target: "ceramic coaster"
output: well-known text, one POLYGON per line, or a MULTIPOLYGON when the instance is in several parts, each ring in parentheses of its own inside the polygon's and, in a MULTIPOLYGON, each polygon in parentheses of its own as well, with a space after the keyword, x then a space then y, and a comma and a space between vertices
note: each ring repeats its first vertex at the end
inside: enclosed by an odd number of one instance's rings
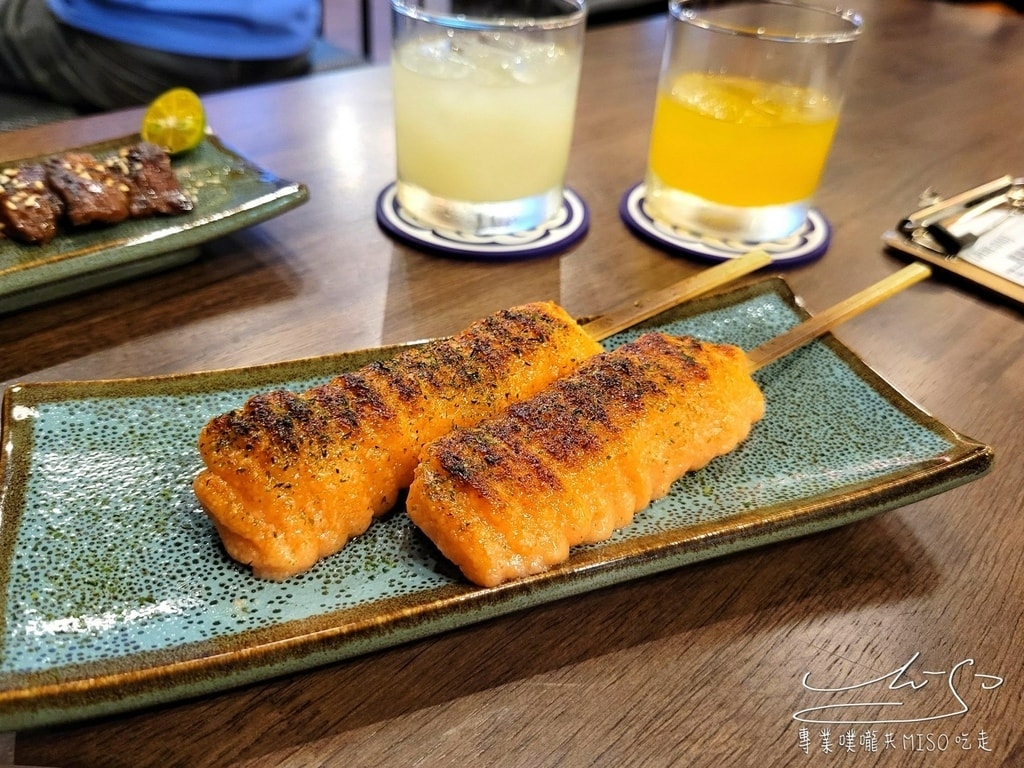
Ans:
POLYGON ((626 224, 638 235, 661 247, 706 261, 721 262, 740 256, 755 248, 760 248, 770 255, 774 264, 781 266, 801 264, 820 258, 827 250, 831 236, 831 227, 818 209, 811 209, 802 227, 795 233, 785 238, 767 242, 749 242, 740 240, 720 239, 702 236, 682 228, 674 227, 656 221, 646 212, 644 184, 640 183, 630 189, 623 197, 620 204, 620 215, 626 224))
POLYGON ((563 250, 580 239, 587 231, 589 224, 589 212, 583 200, 571 190, 565 189, 563 193, 563 205, 555 217, 537 228, 514 234, 481 237, 455 230, 433 228, 409 215, 398 202, 395 193, 395 184, 391 183, 379 194, 377 202, 377 220, 380 227, 388 234, 417 248, 447 255, 486 260, 511 260, 533 258, 552 255, 563 250))

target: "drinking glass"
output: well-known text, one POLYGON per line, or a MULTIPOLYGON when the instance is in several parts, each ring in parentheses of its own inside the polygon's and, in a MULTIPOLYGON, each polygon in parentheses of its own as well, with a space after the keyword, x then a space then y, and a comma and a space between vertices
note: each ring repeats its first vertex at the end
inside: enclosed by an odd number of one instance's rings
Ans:
POLYGON ((572 137, 583 44, 585 9, 584 0, 392 0, 394 26, 392 64, 397 162, 396 198, 405 213, 430 225, 480 236, 520 232, 543 224, 559 212, 572 137))
POLYGON ((702 235, 758 242, 775 240, 791 234, 804 223, 829 153, 843 100, 843 86, 853 43, 859 36, 863 24, 857 12, 819 7, 797 0, 671 0, 669 24, 658 87, 645 180, 645 206, 653 219, 702 235))

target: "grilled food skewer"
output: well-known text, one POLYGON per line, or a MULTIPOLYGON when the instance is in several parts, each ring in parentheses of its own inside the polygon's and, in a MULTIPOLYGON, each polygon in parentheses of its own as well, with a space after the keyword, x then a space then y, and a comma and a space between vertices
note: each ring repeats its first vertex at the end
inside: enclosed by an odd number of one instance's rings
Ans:
POLYGON ((568 559, 571 546, 602 541, 632 521, 635 514, 668 491, 677 478, 736 448, 764 412, 764 397, 751 376, 752 371, 930 274, 927 267, 913 265, 811 319, 747 356, 739 347, 653 333, 590 359, 536 396, 470 428, 455 430, 425 447, 405 504, 410 518, 473 583, 486 587, 542 572, 568 559))
MULTIPOLYGON (((199 434, 199 450, 206 467, 194 480, 195 493, 213 522, 228 553, 260 577, 282 579, 300 572, 340 549, 396 503, 400 491, 409 486, 422 447, 455 427, 467 427, 539 392, 552 381, 573 371, 586 359, 602 351, 602 345, 561 308, 549 302, 503 310, 449 339, 438 340, 351 372, 301 394, 279 391, 254 395, 242 407, 211 420, 199 434)), ((713 268, 672 287, 675 302, 714 288, 764 263, 752 258, 722 269, 713 268)), ((622 321, 622 307, 613 314, 617 324, 622 321)), ((642 301, 641 314, 649 309, 642 301)))
POLYGON ((745 355, 738 347, 648 332, 634 341, 588 360, 574 373, 555 382, 541 393, 472 428, 454 430, 424 449, 405 503, 408 516, 473 583, 486 587, 542 572, 568 559, 572 546, 606 540, 653 500, 666 494, 675 479, 739 445, 765 410, 763 395, 748 373, 745 355))

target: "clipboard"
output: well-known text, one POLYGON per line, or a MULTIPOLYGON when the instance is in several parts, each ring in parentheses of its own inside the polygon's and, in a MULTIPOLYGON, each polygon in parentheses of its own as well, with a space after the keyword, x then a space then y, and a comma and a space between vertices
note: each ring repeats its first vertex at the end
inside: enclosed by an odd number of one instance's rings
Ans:
POLYGON ((1024 305, 1024 179, 1006 175, 949 198, 935 200, 904 218, 893 229, 883 233, 883 241, 890 247, 1024 305))

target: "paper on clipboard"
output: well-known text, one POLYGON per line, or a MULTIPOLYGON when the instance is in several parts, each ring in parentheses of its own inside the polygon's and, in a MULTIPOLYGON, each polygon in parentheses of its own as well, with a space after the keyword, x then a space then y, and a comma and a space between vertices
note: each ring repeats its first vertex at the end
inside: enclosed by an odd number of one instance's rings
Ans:
POLYGON ((1024 213, 991 211, 976 220, 975 227, 983 231, 974 244, 959 253, 959 258, 1024 287, 1024 213))
POLYGON ((945 200, 938 200, 902 219, 895 229, 884 233, 883 238, 887 245, 1005 296, 1024 305, 1024 207, 1020 202, 1024 179, 1005 176, 945 200))

